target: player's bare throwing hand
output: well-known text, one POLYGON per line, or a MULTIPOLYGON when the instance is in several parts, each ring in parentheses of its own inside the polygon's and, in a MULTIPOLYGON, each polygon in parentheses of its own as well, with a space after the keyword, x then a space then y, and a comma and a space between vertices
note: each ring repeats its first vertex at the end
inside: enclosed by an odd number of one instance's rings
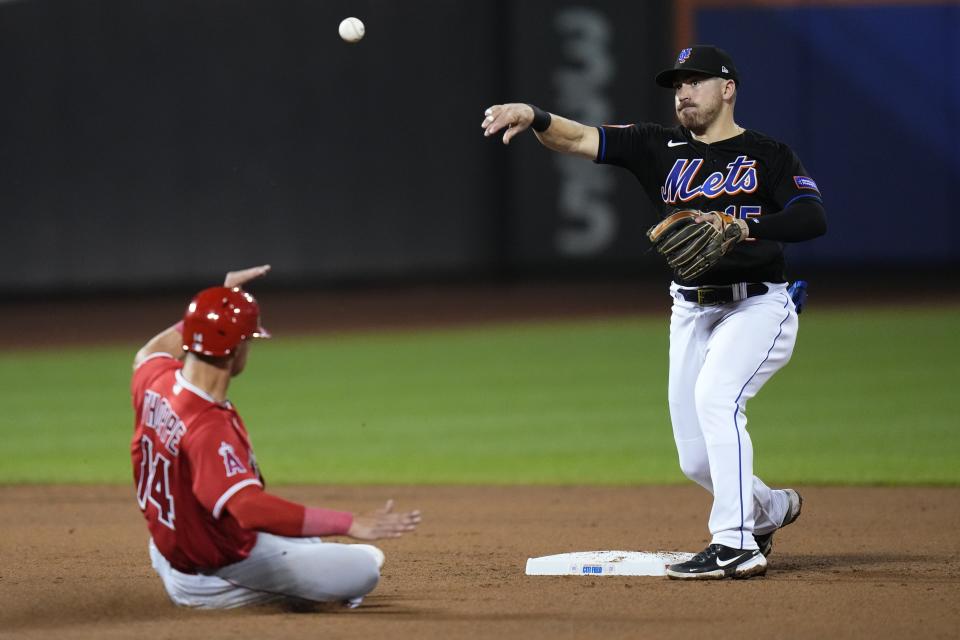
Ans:
POLYGON ((131 448, 136 496, 151 535, 149 549, 154 569, 158 572, 171 599, 178 605, 203 608, 229 608, 280 600, 342 602, 354 607, 377 585, 385 555, 373 545, 325 543, 318 536, 343 535, 365 541, 399 537, 414 530, 422 518, 419 511, 395 511, 392 499, 379 509, 360 514, 298 505, 267 492, 243 420, 226 396, 231 379, 244 371, 251 340, 271 336, 261 324, 258 302, 240 287, 270 272, 269 264, 227 273, 223 287, 212 287, 197 294, 190 303, 182 321, 149 340, 135 355, 132 392, 136 416, 131 448))

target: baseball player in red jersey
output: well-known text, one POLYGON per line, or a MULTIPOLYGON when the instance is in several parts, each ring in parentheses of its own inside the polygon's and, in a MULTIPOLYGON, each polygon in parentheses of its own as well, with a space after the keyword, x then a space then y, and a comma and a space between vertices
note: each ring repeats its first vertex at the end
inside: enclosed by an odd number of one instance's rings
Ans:
POLYGON ((229 273, 223 286, 200 291, 189 304, 182 322, 153 337, 135 356, 131 389, 136 421, 131 448, 136 498, 149 527, 151 560, 171 599, 178 605, 202 608, 229 608, 281 600, 343 603, 355 607, 378 583, 384 554, 373 545, 326 543, 319 536, 341 535, 367 541, 398 537, 413 530, 420 521, 419 511, 394 512, 391 500, 383 509, 364 515, 303 506, 267 493, 245 425, 226 395, 231 379, 245 369, 251 339, 270 337, 261 325, 258 302, 239 286, 270 271, 268 265, 229 273))
POLYGON ((530 127, 542 144, 553 150, 628 169, 637 178, 650 200, 666 216, 676 208, 700 211, 695 222, 728 231, 729 243, 716 266, 702 274, 676 269, 669 293, 673 299, 670 332, 669 406, 681 471, 715 496, 709 519, 711 543, 689 561, 669 566, 666 575, 675 579, 745 578, 765 574, 774 531, 797 520, 803 502, 793 489, 771 489, 753 474, 753 448, 746 426, 746 403, 791 358, 798 327, 797 310, 786 285, 783 243, 806 241, 826 232, 826 218, 819 189, 790 147, 736 123, 733 116, 740 78, 731 56, 714 46, 695 46, 682 50, 673 68, 656 75, 656 83, 674 91, 677 128, 647 122, 618 126, 587 126, 526 104, 495 105, 486 110, 482 126, 487 136, 503 131, 503 143, 530 127))

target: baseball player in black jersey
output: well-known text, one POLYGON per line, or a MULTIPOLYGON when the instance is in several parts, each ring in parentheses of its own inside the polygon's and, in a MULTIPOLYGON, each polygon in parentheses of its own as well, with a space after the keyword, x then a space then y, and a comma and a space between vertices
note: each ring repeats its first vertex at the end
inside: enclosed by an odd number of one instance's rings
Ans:
POLYGON ((771 489, 753 474, 753 452, 745 414, 746 404, 772 375, 790 360, 799 326, 794 302, 788 293, 782 243, 809 240, 827 231, 820 190, 789 146, 736 124, 734 110, 740 78, 730 55, 714 46, 696 46, 682 50, 674 66, 655 76, 658 85, 674 90, 678 127, 649 124, 587 126, 522 103, 495 105, 486 110, 482 126, 487 137, 503 131, 503 143, 531 127, 540 142, 550 149, 625 168, 637 177, 651 201, 667 216, 676 209, 698 210, 696 222, 720 228, 731 244, 715 266, 702 274, 686 275, 676 270, 669 292, 673 298, 670 335, 669 407, 682 472, 715 496, 708 522, 712 538, 708 547, 687 562, 669 566, 666 575, 678 579, 746 578, 765 574, 774 532, 798 518, 803 501, 793 489, 771 489))

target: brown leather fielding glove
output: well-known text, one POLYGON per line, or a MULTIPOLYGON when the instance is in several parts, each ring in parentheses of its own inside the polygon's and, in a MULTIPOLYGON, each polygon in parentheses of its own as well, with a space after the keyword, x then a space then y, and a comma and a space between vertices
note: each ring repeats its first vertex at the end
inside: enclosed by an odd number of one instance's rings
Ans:
POLYGON ((707 214, 696 210, 678 210, 648 230, 647 235, 659 253, 665 257, 668 264, 681 279, 689 281, 697 278, 713 268, 730 249, 743 238, 743 231, 732 216, 718 212, 709 212, 716 216, 713 222, 707 221, 695 222, 695 218, 707 214))

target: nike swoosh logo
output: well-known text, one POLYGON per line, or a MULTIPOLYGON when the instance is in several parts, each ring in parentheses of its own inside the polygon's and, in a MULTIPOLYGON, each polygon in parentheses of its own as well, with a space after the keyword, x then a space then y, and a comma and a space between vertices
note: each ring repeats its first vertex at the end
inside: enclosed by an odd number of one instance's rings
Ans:
POLYGON ((719 567, 724 567, 751 554, 745 553, 730 559, 726 561, 720 560, 722 559, 717 558, 716 562, 719 567))
POLYGON ((676 142, 672 140, 669 140, 667 144, 668 147, 672 148, 678 146, 689 144, 685 141, 676 142))

